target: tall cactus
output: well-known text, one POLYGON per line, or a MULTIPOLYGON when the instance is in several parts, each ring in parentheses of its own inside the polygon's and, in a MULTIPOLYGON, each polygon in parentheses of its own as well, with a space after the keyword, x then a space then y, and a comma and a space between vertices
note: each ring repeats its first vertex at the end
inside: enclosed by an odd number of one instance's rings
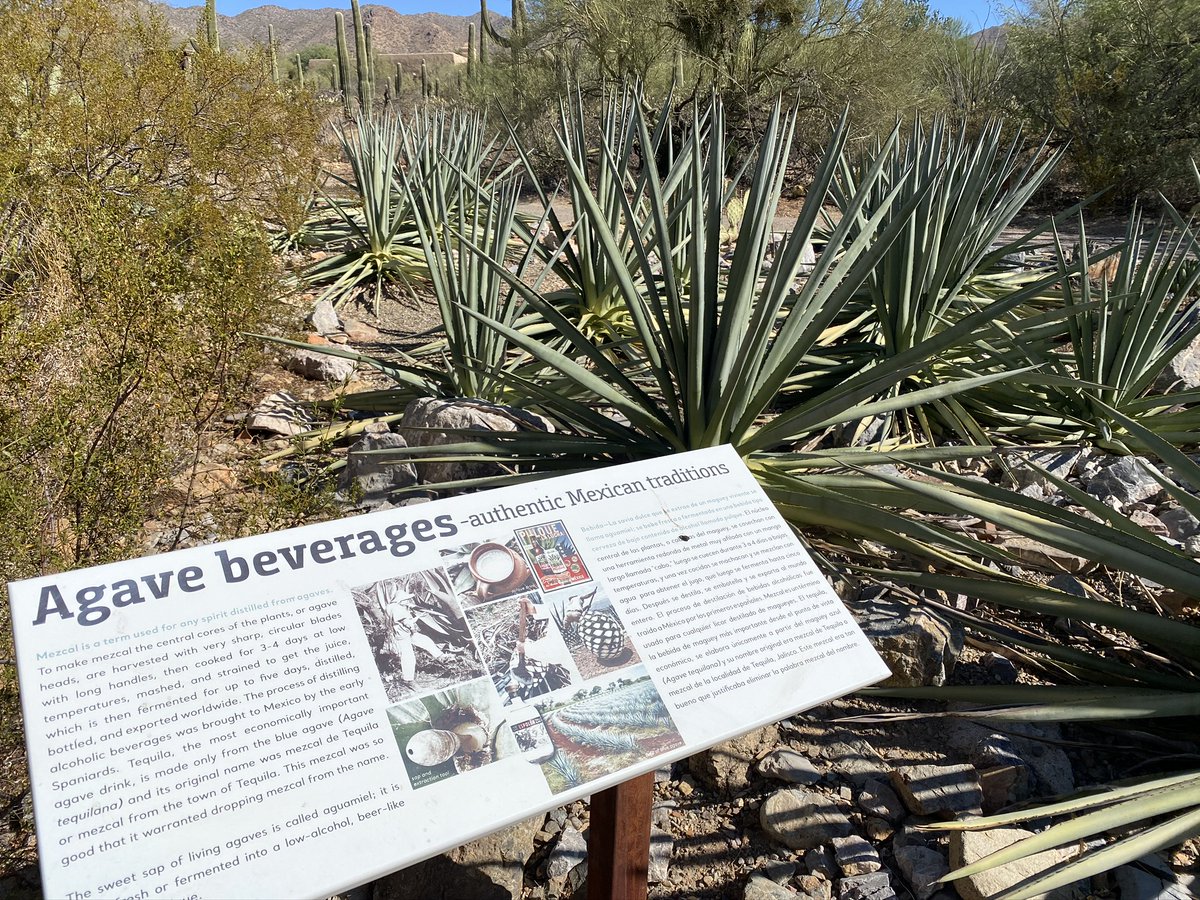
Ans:
POLYGON ((352 114, 350 99, 350 68, 344 17, 343 12, 335 12, 335 25, 337 52, 337 75, 343 103, 343 108, 346 118, 351 118, 352 114))
POLYGON ((490 30, 489 23, 489 16, 487 6, 487 0, 480 0, 480 5, 481 9, 480 20, 479 51, 479 61, 481 70, 487 63, 488 55, 487 40, 487 36, 490 30))
POLYGON ((430 83, 428 70, 425 59, 422 59, 420 68, 421 86, 421 90, 422 98, 427 100, 430 96, 430 83))
POLYGON ((297 71, 298 86, 303 90, 305 86, 305 80, 303 63, 300 54, 296 52, 294 59, 297 71))
POLYGON ((207 43, 210 50, 214 53, 220 52, 220 47, 216 6, 216 0, 206 0, 205 7, 205 16, 207 39, 207 43))
POLYGON ((275 84, 278 84, 280 79, 279 72, 277 49, 276 44, 273 25, 268 23, 268 43, 270 63, 272 79, 275 84))
POLYGON ((468 81, 472 81, 474 77, 474 73, 475 65, 474 61, 475 55, 475 28, 473 23, 468 23, 468 30, 467 55, 467 75, 468 81))
POLYGON ((394 65, 394 89, 397 99, 399 99, 402 88, 402 80, 403 70, 400 63, 396 62, 394 65))
POLYGON ((355 35, 355 40, 359 98, 362 109, 369 114, 372 107, 373 95, 373 86, 368 55, 364 25, 359 0, 351 0, 352 16, 355 35))

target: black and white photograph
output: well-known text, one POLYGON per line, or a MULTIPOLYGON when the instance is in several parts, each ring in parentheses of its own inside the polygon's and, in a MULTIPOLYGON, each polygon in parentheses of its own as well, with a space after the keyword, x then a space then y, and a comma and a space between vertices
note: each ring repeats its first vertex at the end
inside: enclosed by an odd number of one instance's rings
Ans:
POLYGON ((580 682, 572 656, 552 616, 550 608, 536 593, 527 593, 467 609, 466 615, 484 663, 503 702, 507 706, 555 691, 580 682))
POLYGON ((390 702, 394 703, 462 683, 485 674, 474 642, 446 572, 440 567, 380 581, 353 590, 353 597, 360 621, 369 640, 376 665, 390 702))

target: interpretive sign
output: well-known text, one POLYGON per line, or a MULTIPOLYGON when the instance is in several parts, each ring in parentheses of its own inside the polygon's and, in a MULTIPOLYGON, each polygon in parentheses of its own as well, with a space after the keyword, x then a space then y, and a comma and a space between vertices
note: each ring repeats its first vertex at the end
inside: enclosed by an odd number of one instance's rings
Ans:
POLYGON ((732 449, 716 448, 12 584, 10 594, 45 893, 57 897, 320 897, 359 884, 548 808, 591 794, 728 738, 886 677, 888 671, 732 449))

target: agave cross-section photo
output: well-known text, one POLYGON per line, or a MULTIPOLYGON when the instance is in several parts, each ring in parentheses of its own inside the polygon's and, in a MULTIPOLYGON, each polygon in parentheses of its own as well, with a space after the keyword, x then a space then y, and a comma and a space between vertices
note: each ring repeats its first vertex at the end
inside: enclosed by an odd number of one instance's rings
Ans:
POLYGON ((563 692, 536 704, 555 752, 542 758, 541 767, 552 792, 558 793, 574 788, 679 747, 684 743, 660 694, 643 667, 639 666, 610 682, 582 688, 574 692, 563 692))
POLYGON ((637 664, 641 661, 618 614, 604 589, 595 584, 577 592, 564 591, 548 597, 545 602, 584 680, 605 675, 637 664))
POLYGON ((485 674, 477 649, 446 572, 437 568, 379 581, 353 590, 354 602, 388 698, 391 703, 466 682, 485 674))

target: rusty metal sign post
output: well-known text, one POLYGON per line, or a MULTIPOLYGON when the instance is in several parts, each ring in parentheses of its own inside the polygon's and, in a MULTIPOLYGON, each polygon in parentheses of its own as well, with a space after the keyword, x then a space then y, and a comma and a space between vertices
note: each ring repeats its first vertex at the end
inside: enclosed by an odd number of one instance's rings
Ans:
POLYGON ((643 900, 647 897, 652 803, 655 773, 651 772, 593 795, 591 799, 587 878, 589 900, 643 900))

